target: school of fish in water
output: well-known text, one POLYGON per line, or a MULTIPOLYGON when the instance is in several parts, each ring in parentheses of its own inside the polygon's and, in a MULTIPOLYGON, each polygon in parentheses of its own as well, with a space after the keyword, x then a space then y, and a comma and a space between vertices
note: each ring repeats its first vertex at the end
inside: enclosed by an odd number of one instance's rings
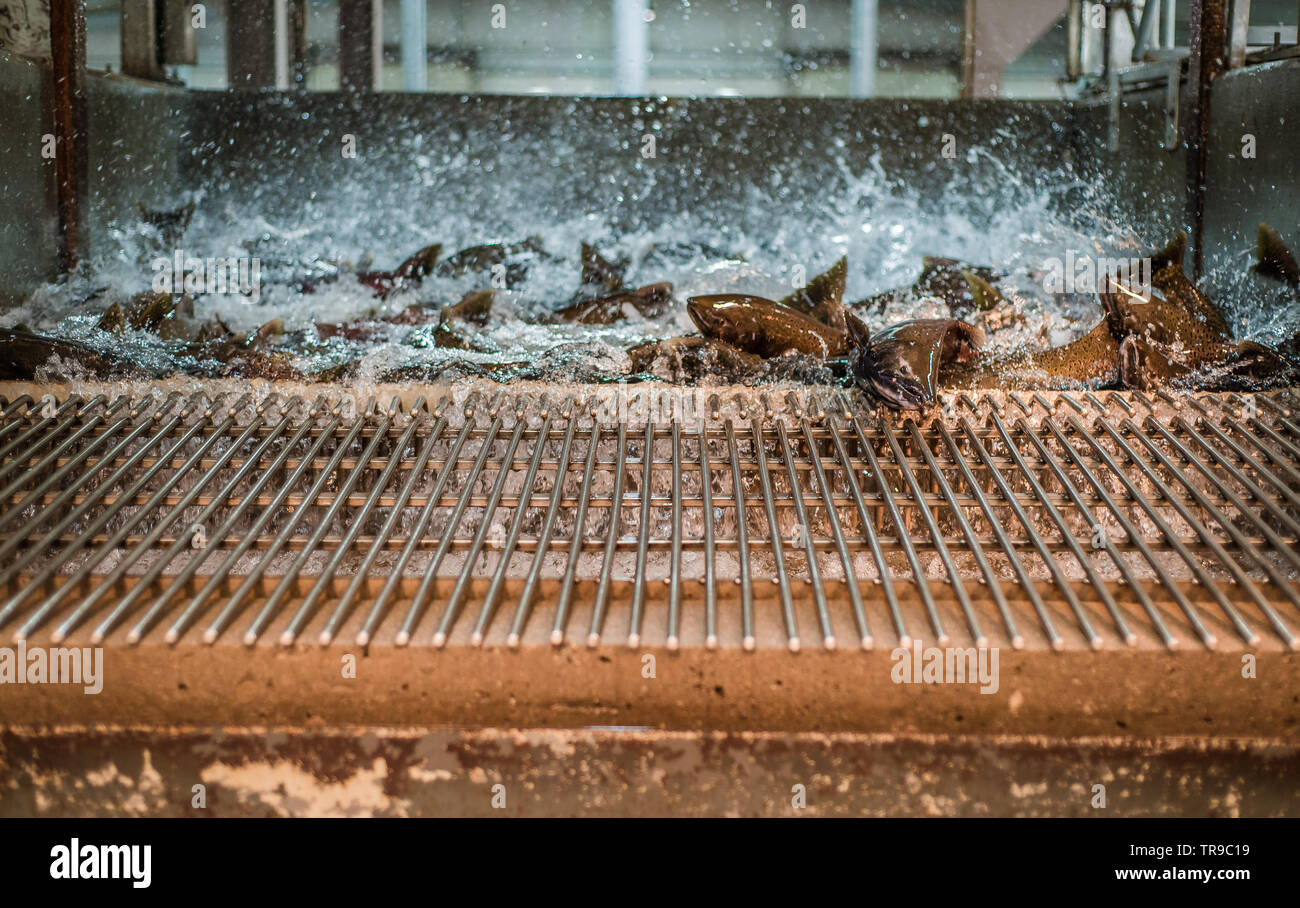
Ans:
MULTIPOLYGON (((1151 279, 1142 289, 1107 278, 1097 290, 1097 324, 1065 345, 987 350, 986 336, 1021 317, 997 287, 1005 275, 998 268, 927 256, 915 283, 851 303, 843 300, 850 262, 844 258, 780 300, 731 291, 687 296, 684 309, 696 332, 631 345, 624 368, 566 377, 577 380, 616 381, 659 380, 682 384, 754 384, 781 382, 856 384, 882 404, 903 410, 929 407, 941 389, 1150 389, 1255 390, 1297 382, 1300 341, 1292 337, 1275 348, 1235 338, 1223 313, 1184 273, 1185 234, 1150 255, 1151 279), (888 311, 947 312, 945 317, 899 319, 872 333, 863 318, 888 311)), ((356 379, 367 344, 375 341, 466 353, 494 352, 486 331, 503 296, 538 264, 558 261, 535 237, 517 243, 474 246, 444 257, 440 244, 422 248, 391 270, 351 267, 280 279, 306 297, 338 282, 353 281, 376 302, 365 316, 347 321, 316 321, 310 329, 289 331, 278 317, 251 331, 235 332, 218 317, 196 319, 192 296, 155 290, 104 305, 98 294, 82 302, 101 311, 95 328, 108 335, 145 331, 167 342, 167 362, 151 362, 20 325, 0 330, 0 379, 149 378, 171 374, 327 381, 356 379), (484 284, 456 300, 426 300, 417 292, 429 278, 478 278, 484 284), (319 369, 303 369, 304 354, 341 344, 359 354, 319 369), (395 311, 389 300, 416 299, 395 311)), ((683 306, 667 280, 634 287, 625 284, 626 263, 610 261, 584 242, 577 288, 571 297, 529 321, 535 325, 613 325, 629 319, 662 319, 683 306)), ((469 356, 398 365, 368 377, 380 381, 426 381, 460 373, 495 378, 554 378, 544 360, 484 363, 469 356)), ((1278 232, 1261 223, 1253 272, 1300 299, 1300 266, 1278 232)), ((141 213, 142 219, 160 229, 182 229, 188 210, 141 213)), ((697 256, 732 262, 738 257, 704 246, 680 243, 697 256)))

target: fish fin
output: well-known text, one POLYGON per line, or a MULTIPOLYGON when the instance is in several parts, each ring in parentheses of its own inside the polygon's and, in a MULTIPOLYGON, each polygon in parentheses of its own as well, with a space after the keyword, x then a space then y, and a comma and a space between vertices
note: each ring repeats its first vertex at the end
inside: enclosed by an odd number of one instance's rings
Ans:
POLYGON ((125 316, 120 303, 115 301, 102 313, 97 325, 99 329, 113 333, 121 333, 125 327, 125 316))
POLYGON ((851 312, 845 311, 846 327, 851 341, 856 347, 866 348, 870 343, 870 331, 866 324, 857 316, 851 312))
POLYGON ((844 328, 845 314, 843 299, 847 275, 847 257, 842 257, 829 269, 811 280, 803 287, 782 299, 780 304, 810 316, 833 328, 844 328))
POLYGON ((421 279, 432 272, 442 250, 441 244, 431 244, 419 250, 399 265, 395 273, 399 278, 408 279, 421 279))
POLYGON ((946 257, 929 255, 923 255, 922 260, 922 270, 917 279, 917 283, 921 283, 928 277, 938 272, 945 271, 960 270, 961 264, 958 260, 946 257))
POLYGON ((1185 230, 1180 230, 1167 245, 1150 255, 1151 271, 1153 275, 1171 266, 1176 267, 1181 271, 1183 267, 1188 236, 1185 230))
POLYGON ((623 288, 624 278, 620 268, 603 257, 595 246, 583 242, 581 246, 581 281, 584 287, 595 286, 602 288, 605 293, 610 294, 623 288))
POLYGON ((1128 334, 1120 343, 1118 351, 1118 363, 1119 381, 1121 389, 1145 390, 1148 383, 1144 375, 1145 359, 1143 351, 1136 338, 1133 334, 1128 334))
POLYGON ((488 289, 470 292, 454 305, 442 308, 439 317, 439 324, 444 325, 453 319, 480 325, 484 324, 489 317, 495 296, 495 290, 488 289))
POLYGON ((1263 276, 1284 282, 1294 287, 1300 286, 1300 267, 1291 251, 1286 246, 1278 232, 1266 223, 1261 222, 1258 229, 1257 242, 1257 263, 1252 270, 1263 276))
POLYGON ((1108 330, 1115 341, 1121 343, 1132 334, 1136 321, 1129 304, 1133 293, 1111 277, 1106 277, 1108 289, 1098 291, 1108 330))
POLYGON ((1002 304, 1006 301, 991 283, 970 271, 963 269, 961 273, 970 290, 975 310, 983 312, 988 311, 1002 304))

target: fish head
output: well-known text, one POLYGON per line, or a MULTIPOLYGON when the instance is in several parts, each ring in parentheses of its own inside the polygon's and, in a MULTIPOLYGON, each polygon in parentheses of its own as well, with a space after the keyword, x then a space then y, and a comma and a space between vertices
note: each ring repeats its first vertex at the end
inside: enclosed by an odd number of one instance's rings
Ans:
POLYGON ((777 304, 763 298, 741 294, 721 294, 690 297, 687 302, 688 314, 704 336, 731 342, 741 333, 746 333, 755 306, 771 307, 777 304))
POLYGON ((725 323, 725 319, 718 308, 714 297, 691 297, 687 303, 687 311, 690 318, 704 336, 709 337, 716 336, 725 323))
POLYGON ((854 362, 854 378, 860 386, 889 406, 906 410, 919 409, 933 404, 936 394, 940 370, 944 365, 970 362, 977 358, 984 341, 983 332, 977 327, 956 319, 918 319, 892 325, 875 335, 866 346, 860 348, 854 362))

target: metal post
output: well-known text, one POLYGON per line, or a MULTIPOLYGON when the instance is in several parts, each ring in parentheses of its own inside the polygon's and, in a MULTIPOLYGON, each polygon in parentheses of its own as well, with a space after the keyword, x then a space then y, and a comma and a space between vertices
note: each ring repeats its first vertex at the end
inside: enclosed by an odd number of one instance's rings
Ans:
POLYGON ((851 8, 850 61, 850 96, 859 98, 875 96, 876 92, 876 77, 878 65, 878 0, 853 0, 851 8))
POLYGON ((274 47, 275 87, 282 91, 288 89, 290 80, 289 67, 290 51, 289 0, 274 0, 274 47))
POLYGON ((1228 68, 1238 68, 1244 65, 1246 53, 1250 14, 1250 0, 1232 0, 1228 68))
POLYGON ((1191 10, 1190 48, 1187 115, 1184 121, 1184 141, 1187 147, 1187 219, 1191 228, 1193 278, 1200 278, 1204 264, 1204 217, 1210 122, 1210 93, 1213 82, 1226 69, 1227 29, 1226 0, 1194 0, 1191 10))
POLYGON ((382 86, 382 0, 340 0, 339 15, 339 50, 340 88, 345 91, 374 91, 382 86))
POLYGON ((613 0, 614 94, 621 96, 642 96, 646 94, 648 81, 649 34, 647 18, 647 0, 613 0))
POLYGON ((1155 27, 1160 0, 1146 0, 1142 13, 1131 58, 1132 62, 1139 62, 1143 59, 1155 27))
POLYGON ((1067 81, 1075 81, 1080 78, 1082 71, 1082 43, 1083 39, 1082 0, 1070 0, 1067 15, 1067 54, 1066 75, 1067 81))
POLYGON ((1163 48, 1170 49, 1176 47, 1176 12, 1177 0, 1163 0, 1164 6, 1162 21, 1164 32, 1163 48))
POLYGON ((404 91, 422 92, 427 90, 427 13, 426 0, 401 0, 400 8, 401 24, 400 49, 404 91))
POLYGON ((122 0, 120 22, 121 69, 123 74, 137 78, 162 81, 164 74, 160 52, 161 43, 158 29, 160 18, 158 6, 154 0, 122 0))
POLYGON ((1118 79, 1118 67, 1114 58, 1116 54, 1114 35, 1114 28, 1116 23, 1114 7, 1108 4, 1105 10, 1105 25, 1103 37, 1104 73, 1107 89, 1108 109, 1108 135, 1107 146, 1109 151, 1114 152, 1118 151, 1119 139, 1120 90, 1118 79))
POLYGON ((227 51, 228 82, 231 88, 269 88, 277 85, 277 45, 276 30, 273 26, 277 19, 275 0, 228 0, 227 51))
POLYGON ((197 63, 197 32, 192 23, 191 3, 186 0, 161 0, 162 4, 160 43, 162 50, 162 63, 174 65, 193 65, 197 63))
POLYGON ((86 56, 85 10, 83 0, 50 0, 50 31, 54 102, 53 120, 55 141, 56 200, 59 225, 58 265, 61 275, 75 270, 84 253, 81 212, 81 200, 88 192, 85 76, 86 56))

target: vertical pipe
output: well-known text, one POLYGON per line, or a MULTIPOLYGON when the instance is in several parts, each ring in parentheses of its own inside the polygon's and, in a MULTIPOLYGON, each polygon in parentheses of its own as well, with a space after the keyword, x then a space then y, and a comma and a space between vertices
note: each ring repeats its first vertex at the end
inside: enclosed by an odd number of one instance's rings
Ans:
POLYGON ((1131 62, 1141 62, 1151 42, 1151 37, 1155 31, 1156 21, 1158 17, 1159 0, 1146 0, 1138 28, 1131 56, 1131 62))
POLYGON ((339 62, 341 91, 376 91, 382 86, 382 0, 341 0, 339 10, 339 62))
MULTIPOLYGON (((1083 15, 1082 0, 1069 0, 1069 5, 1067 13, 1067 54, 1066 77, 1068 81, 1075 81, 1080 78, 1082 71, 1083 15)), ((1159 2, 1159 0, 1149 0, 1149 2, 1159 2)))
POLYGON ((88 191, 85 78, 86 54, 85 12, 83 0, 50 0, 50 31, 54 98, 53 125, 55 141, 56 202, 59 226, 58 267, 61 275, 75 271, 84 251, 83 246, 81 200, 88 191))
POLYGON ((878 52, 878 0, 852 0, 850 30, 850 93, 852 97, 862 98, 875 96, 878 52))
POLYGON ((164 76, 159 50, 161 45, 161 36, 158 29, 160 10, 153 0, 123 0, 121 5, 120 34, 121 71, 125 75, 143 79, 161 80, 164 76))
POLYGON ((281 91, 289 89, 290 77, 290 36, 288 0, 274 0, 273 18, 274 24, 274 61, 275 87, 281 91))
POLYGON ((1107 5, 1105 12, 1105 25, 1103 39, 1104 72, 1108 104, 1108 118, 1107 149, 1113 153, 1118 151, 1119 137, 1120 91, 1113 29, 1116 23, 1113 6, 1107 5))
POLYGON ((1187 117, 1184 122, 1184 139, 1187 149, 1187 221, 1191 227, 1193 278, 1200 278, 1204 265, 1204 217, 1210 120, 1210 93, 1213 82, 1226 68, 1227 30, 1226 0, 1194 0, 1191 10, 1187 117))
POLYGON ((278 30, 267 27, 268 21, 273 22, 277 19, 276 4, 271 0, 228 0, 227 44, 227 63, 228 81, 231 88, 265 89, 277 85, 278 30))
POLYGON ((403 90, 411 92, 422 92, 427 90, 427 11, 426 0, 400 0, 400 51, 403 81, 403 90))
POLYGON ((1239 68, 1244 65, 1247 45, 1247 34, 1249 26, 1250 12, 1250 0, 1232 0, 1232 7, 1230 23, 1228 68, 1239 68))
POLYGON ((1176 12, 1177 0, 1163 0, 1164 6, 1162 21, 1164 32, 1164 38, 1162 45, 1164 49, 1173 49, 1176 45, 1176 12))
POLYGON ((642 96, 646 94, 648 78, 649 34, 647 18, 647 0, 613 0, 614 94, 621 96, 642 96))

